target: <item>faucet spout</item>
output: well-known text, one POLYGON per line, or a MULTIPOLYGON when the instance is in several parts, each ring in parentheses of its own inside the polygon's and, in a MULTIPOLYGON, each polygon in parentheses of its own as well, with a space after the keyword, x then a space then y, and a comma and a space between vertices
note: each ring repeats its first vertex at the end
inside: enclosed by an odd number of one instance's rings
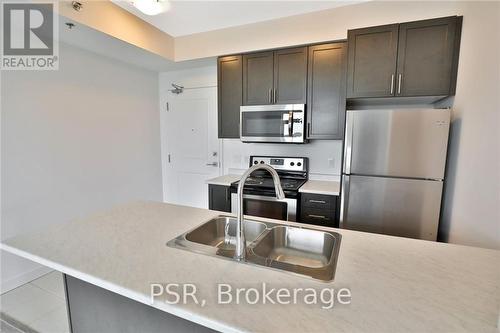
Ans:
POLYGON ((237 206, 237 219, 236 242, 236 247, 235 252, 234 259, 240 261, 246 261, 246 241, 244 232, 243 221, 243 192, 246 180, 254 171, 261 169, 268 171, 271 175, 273 180, 274 185, 277 199, 282 199, 286 197, 282 188, 279 176, 275 169, 269 165, 265 164, 258 164, 249 168, 242 176, 239 182, 237 192, 238 197, 237 206))

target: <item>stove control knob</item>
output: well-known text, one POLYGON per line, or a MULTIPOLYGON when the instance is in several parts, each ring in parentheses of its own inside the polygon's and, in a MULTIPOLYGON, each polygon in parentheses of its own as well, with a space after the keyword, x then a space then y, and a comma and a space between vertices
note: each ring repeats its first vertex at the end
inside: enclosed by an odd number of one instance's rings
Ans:
POLYGON ((297 166, 301 167, 299 166, 302 166, 302 164, 303 163, 299 162, 298 161, 297 166))
POLYGON ((290 162, 290 166, 294 166, 296 164, 294 162, 290 162))
POLYGON ((254 164, 258 164, 258 161, 254 161, 254 164))
POLYGON ((260 161, 261 164, 264 164, 264 161, 260 161))

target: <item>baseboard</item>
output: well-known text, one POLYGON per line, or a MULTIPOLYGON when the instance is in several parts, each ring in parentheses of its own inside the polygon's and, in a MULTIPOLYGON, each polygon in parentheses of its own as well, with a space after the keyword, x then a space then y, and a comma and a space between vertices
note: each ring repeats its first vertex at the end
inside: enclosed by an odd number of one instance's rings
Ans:
POLYGON ((52 271, 53 270, 45 266, 41 266, 29 271, 21 274, 9 279, 1 281, 0 288, 2 294, 16 288, 33 280, 52 271))

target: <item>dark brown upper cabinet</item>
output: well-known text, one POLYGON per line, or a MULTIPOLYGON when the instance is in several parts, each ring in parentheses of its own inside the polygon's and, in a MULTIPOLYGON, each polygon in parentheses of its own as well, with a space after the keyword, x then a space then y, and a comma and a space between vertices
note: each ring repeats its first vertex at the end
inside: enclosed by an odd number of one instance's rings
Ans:
POLYGON ((448 17, 440 19, 435 19, 401 24, 399 28, 399 39, 397 69, 397 83, 396 96, 421 96, 444 95, 453 95, 455 91, 455 84, 458 60, 458 47, 460 32, 461 18, 455 17, 448 17))
POLYGON ((249 54, 243 56, 243 105, 287 104, 294 103, 306 103, 307 71, 307 47, 295 48, 249 54))
POLYGON ((345 116, 345 92, 347 65, 347 42, 337 42, 333 43, 310 46, 308 52, 308 83, 307 106, 307 139, 342 139, 345 116))
POLYGON ((348 67, 347 94, 348 98, 438 96, 454 95, 455 90, 462 17, 449 17, 352 30, 348 30, 348 67))
POLYGON ((302 104, 306 103, 307 73, 307 47, 302 47, 300 48, 287 49, 279 50, 274 52, 274 82, 273 103, 278 104, 302 104))
POLYGON ((240 107, 242 104, 242 55, 236 55, 232 56, 218 57, 218 138, 239 138, 240 107))
POLYGON ((398 30, 399 24, 392 24, 383 26, 351 30, 348 31, 348 66, 347 95, 349 98, 362 97, 388 97, 394 95, 395 73, 397 58, 398 30))
POLYGON ((274 53, 272 52, 265 52, 243 55, 243 105, 256 105, 271 104, 273 89, 273 83, 274 53))

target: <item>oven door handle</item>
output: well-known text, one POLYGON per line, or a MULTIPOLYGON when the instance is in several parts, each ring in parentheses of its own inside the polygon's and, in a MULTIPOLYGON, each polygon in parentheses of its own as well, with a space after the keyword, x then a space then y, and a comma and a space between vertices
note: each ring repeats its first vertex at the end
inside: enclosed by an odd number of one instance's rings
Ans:
MULTIPOLYGON (((278 199, 274 196, 259 195, 251 194, 244 194, 242 199, 251 199, 264 201, 275 202, 281 202, 287 204, 287 221, 296 221, 297 215, 297 205, 298 203, 296 198, 290 198, 278 199)), ((231 212, 235 214, 237 213, 237 206, 238 196, 236 192, 232 192, 231 195, 231 212)))

